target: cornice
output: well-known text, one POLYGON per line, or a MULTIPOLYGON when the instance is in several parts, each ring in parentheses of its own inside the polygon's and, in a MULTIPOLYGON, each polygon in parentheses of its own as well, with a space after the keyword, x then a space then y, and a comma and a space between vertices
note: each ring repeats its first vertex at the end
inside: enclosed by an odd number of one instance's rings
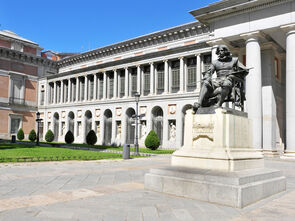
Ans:
POLYGON ((35 65, 39 65, 46 66, 50 67, 57 68, 57 62, 41 57, 26 53, 18 51, 3 47, 0 47, 0 58, 6 58, 11 59, 17 61, 29 63, 35 65))
POLYGON ((145 59, 149 59, 153 58, 158 57, 169 55, 172 53, 179 53, 184 52, 190 50, 195 50, 209 47, 209 45, 205 42, 200 42, 197 44, 189 45, 175 48, 167 49, 168 50, 159 51, 141 55, 134 57, 130 57, 123 59, 95 65, 81 68, 64 72, 60 73, 61 74, 49 75, 48 74, 47 79, 52 79, 65 76, 84 72, 88 72, 96 70, 103 70, 107 67, 111 67, 115 66, 122 65, 125 63, 130 63, 140 61, 145 59))
POLYGON ((294 0, 250 0, 248 1, 244 0, 240 0, 232 1, 234 0, 230 1, 222 1, 219 3, 213 4, 201 9, 194 10, 190 12, 197 20, 206 25, 208 25, 212 22, 219 19, 229 17, 253 11, 256 11, 261 9, 270 7, 284 3, 290 2, 294 0), (230 3, 233 2, 232 4, 230 3))
POLYGON ((61 60, 57 62, 59 68, 64 67, 83 62, 92 60, 123 53, 130 51, 139 49, 171 42, 173 41, 182 39, 198 35, 205 33, 209 33, 210 29, 206 26, 198 22, 192 22, 187 24, 175 27, 161 31, 142 36, 132 39, 107 46, 87 52, 77 55, 66 58, 61 60))

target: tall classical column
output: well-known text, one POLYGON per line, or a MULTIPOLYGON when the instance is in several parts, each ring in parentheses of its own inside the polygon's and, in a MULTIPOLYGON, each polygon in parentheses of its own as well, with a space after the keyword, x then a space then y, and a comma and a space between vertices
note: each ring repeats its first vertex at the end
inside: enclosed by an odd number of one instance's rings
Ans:
POLYGON ((76 80, 76 99, 75 100, 76 102, 79 101, 79 77, 77 77, 76 80))
POLYGON ((152 63, 150 63, 150 93, 152 96, 155 92, 154 88, 155 90, 154 83, 154 75, 155 71, 154 68, 154 64, 152 63))
POLYGON ((165 60, 164 63, 164 93, 168 93, 169 89, 169 69, 168 60, 165 60))
POLYGON ((103 99, 106 99, 107 91, 107 79, 106 72, 103 72, 103 99))
POLYGON ((57 82, 55 80, 54 84, 54 88, 53 99, 53 103, 56 104, 57 98, 56 99, 57 93, 56 94, 57 87, 56 86, 57 82))
POLYGON ((129 74, 128 67, 126 67, 125 70, 125 97, 128 97, 128 86, 129 74))
POLYGON ((183 70, 184 76, 184 84, 183 82, 184 88, 184 92, 187 92, 188 90, 187 86, 188 84, 188 75, 187 71, 188 73, 187 66, 187 58, 184 58, 184 72, 183 70))
POLYGON ((246 57, 247 67, 253 69, 250 69, 249 73, 246 78, 246 86, 247 108, 248 116, 252 121, 252 142, 254 149, 258 149, 262 148, 262 94, 261 59, 261 51, 258 39, 257 37, 250 37, 246 42, 246 57))
POLYGON ((65 81, 61 80, 61 91, 60 89, 61 93, 60 91, 61 95, 60 93, 60 99, 59 103, 63 103, 64 101, 64 82, 65 81))
POLYGON ((71 87, 72 87, 71 83, 71 79, 68 79, 68 92, 67 96, 68 94, 67 103, 71 102, 70 101, 71 97, 71 89, 72 91, 71 87))
POLYGON ((137 92, 140 93, 141 93, 141 69, 140 65, 137 65, 137 92))
POLYGON ((84 101, 87 101, 88 99, 88 92, 87 94, 88 90, 88 79, 87 75, 83 78, 85 78, 84 83, 84 101))
POLYGON ((293 30, 288 30, 287 34, 286 35, 286 148, 286 153, 292 153, 295 157, 295 104, 294 99, 295 89, 294 85, 295 79, 295 29, 293 25, 293 30))
POLYGON ((113 98, 117 98, 117 94, 118 84, 118 74, 116 68, 114 71, 114 77, 113 92, 113 98))
POLYGON ((201 56, 202 55, 198 54, 196 56, 196 85, 197 83, 196 88, 196 90, 200 90, 201 86, 201 77, 202 73, 201 68, 201 56))
POLYGON ((97 98, 97 75, 95 72, 94 77, 94 83, 93 96, 93 100, 96 100, 97 98))
POLYGON ((184 84, 184 58, 182 57, 179 58, 180 62, 180 74, 179 78, 180 76, 180 80, 179 84, 180 82, 179 92, 182 93, 184 92, 184 87, 185 89, 184 84))

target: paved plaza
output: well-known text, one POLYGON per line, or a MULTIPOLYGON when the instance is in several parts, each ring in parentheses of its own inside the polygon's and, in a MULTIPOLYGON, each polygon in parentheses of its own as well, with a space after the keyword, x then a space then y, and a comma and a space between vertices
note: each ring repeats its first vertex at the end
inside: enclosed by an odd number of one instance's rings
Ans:
POLYGON ((176 197, 155 192, 151 192, 144 189, 144 174, 151 168, 169 165, 170 156, 156 156, 156 157, 125 160, 81 161, 51 162, 0 164, 0 220, 23 220, 85 220, 90 221, 94 220, 113 221, 150 221, 165 220, 169 221, 214 220, 281 220, 295 220, 295 161, 279 160, 265 160, 266 167, 282 170, 287 179, 287 191, 278 194, 242 209, 238 209, 212 204, 206 202, 176 197))

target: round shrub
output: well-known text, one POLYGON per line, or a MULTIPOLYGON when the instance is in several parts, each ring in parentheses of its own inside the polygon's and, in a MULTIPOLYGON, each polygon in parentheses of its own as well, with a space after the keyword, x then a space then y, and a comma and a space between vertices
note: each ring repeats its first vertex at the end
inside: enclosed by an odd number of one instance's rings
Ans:
POLYGON ((97 137, 94 131, 92 130, 90 130, 86 137, 86 140, 87 144, 92 145, 94 145, 97 141, 97 137))
POLYGON ((69 144, 73 143, 74 139, 73 133, 69 130, 66 134, 65 137, 65 141, 68 145, 69 144))
POLYGON ((145 146, 150 149, 152 150, 156 150, 160 145, 160 140, 157 134, 154 130, 151 130, 147 136, 145 140, 145 146))
POLYGON ((21 127, 18 131, 17 135, 17 139, 21 141, 22 140, 24 139, 24 133, 21 127))
POLYGON ((36 140, 36 133, 34 129, 30 131, 29 135, 29 139, 32 143, 33 142, 36 140))
POLYGON ((45 136, 46 143, 47 142, 52 142, 54 139, 54 135, 52 131, 50 130, 48 130, 45 136))

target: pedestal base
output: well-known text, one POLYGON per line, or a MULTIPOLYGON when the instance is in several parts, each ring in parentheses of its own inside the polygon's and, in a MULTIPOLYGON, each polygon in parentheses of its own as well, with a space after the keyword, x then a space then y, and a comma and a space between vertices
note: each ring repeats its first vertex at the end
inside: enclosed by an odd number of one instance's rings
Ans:
POLYGON ((234 172, 226 172, 179 167, 170 166, 156 169, 151 169, 150 172, 145 175, 145 189, 165 193, 183 197, 205 201, 233 207, 242 208, 250 204, 272 195, 280 192, 286 190, 286 180, 280 171, 269 169, 256 169, 234 172))

